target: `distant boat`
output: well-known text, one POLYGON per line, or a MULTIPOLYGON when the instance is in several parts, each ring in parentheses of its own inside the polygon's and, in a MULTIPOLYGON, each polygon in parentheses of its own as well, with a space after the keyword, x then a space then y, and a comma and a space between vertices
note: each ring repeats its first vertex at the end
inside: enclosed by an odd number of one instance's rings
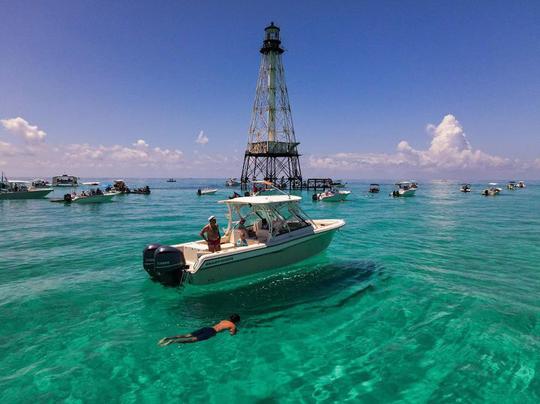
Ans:
POLYGON ((237 178, 229 178, 228 180, 227 178, 225 185, 229 187, 235 187, 240 185, 240 183, 237 178))
POLYGON ((170 178, 165 181, 167 182, 171 182, 169 183, 175 182, 177 181, 173 178, 170 178))
POLYGON ((199 196, 204 195, 215 194, 217 191, 217 189, 203 188, 205 189, 199 189, 198 188, 197 193, 199 196))
POLYGON ((471 191, 471 185, 469 184, 462 184, 460 188, 460 191, 466 193, 472 192, 471 191))
POLYGON ((519 188, 525 188, 526 186, 524 181, 518 181, 516 187, 519 188))
POLYGON ((43 179, 34 179, 31 184, 33 188, 50 188, 51 186, 51 184, 47 181, 43 179))
POLYGON ((371 193, 379 193, 380 191, 380 185, 378 184, 372 183, 374 184, 370 184, 368 192, 371 193))
POLYGON ((83 192, 79 194, 65 194, 64 198, 51 200, 51 202, 78 203, 76 204, 90 204, 99 203, 110 202, 117 193, 109 192, 101 193, 103 192, 95 193, 91 193, 83 192))
POLYGON ((509 181, 506 186, 507 189, 510 190, 515 190, 517 187, 517 185, 515 181, 509 181))
POLYGON ((411 197, 415 195, 416 190, 417 189, 412 187, 412 183, 408 181, 401 181, 403 182, 396 183, 396 188, 391 194, 391 196, 396 197, 411 197))
POLYGON ((13 181, 8 180, 2 173, 0 181, 0 200, 9 200, 32 199, 39 199, 43 198, 54 190, 51 188, 36 188, 28 181, 13 180, 13 181))
POLYGON ((56 176, 52 178, 52 186, 63 187, 77 187, 79 184, 78 180, 80 179, 78 177, 64 174, 61 176, 56 176))
POLYGON ((124 194, 130 193, 130 190, 125 183, 126 182, 122 179, 118 179, 113 181, 113 185, 111 190, 110 191, 110 192, 124 194))
POLYGON ((496 188, 497 183, 489 183, 489 188, 484 189, 481 193, 482 195, 487 196, 495 196, 499 194, 502 190, 501 188, 497 187, 496 188))
POLYGON ((328 190, 321 193, 313 195, 313 200, 329 202, 340 202, 346 200, 349 195, 350 195, 351 191, 332 190, 328 190))
POLYGON ((151 193, 150 189, 148 185, 145 186, 140 188, 137 188, 130 190, 130 193, 135 194, 139 194, 148 195, 151 193))
POLYGON ((88 186, 99 186, 100 184, 101 183, 96 181, 93 181, 89 182, 84 182, 81 184, 88 186))

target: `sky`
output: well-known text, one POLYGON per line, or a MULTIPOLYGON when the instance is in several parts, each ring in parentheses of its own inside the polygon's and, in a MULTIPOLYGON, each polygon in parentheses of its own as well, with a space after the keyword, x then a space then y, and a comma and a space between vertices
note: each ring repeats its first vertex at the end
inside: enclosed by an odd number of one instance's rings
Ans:
POLYGON ((280 27, 284 49, 283 62, 304 177, 319 176, 344 178, 435 179, 540 178, 540 2, 536 1, 308 1, 196 1, 0 1, 0 169, 10 176, 42 177, 65 173, 86 177, 217 177, 240 176, 256 85, 264 27, 272 21, 280 27))

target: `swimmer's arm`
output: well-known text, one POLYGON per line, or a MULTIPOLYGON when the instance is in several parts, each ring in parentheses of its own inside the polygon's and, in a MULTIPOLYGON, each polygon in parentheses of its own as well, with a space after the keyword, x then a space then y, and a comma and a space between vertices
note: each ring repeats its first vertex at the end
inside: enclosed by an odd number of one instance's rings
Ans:
POLYGON ((232 327, 230 327, 230 335, 235 335, 237 331, 236 327, 233 323, 232 327))

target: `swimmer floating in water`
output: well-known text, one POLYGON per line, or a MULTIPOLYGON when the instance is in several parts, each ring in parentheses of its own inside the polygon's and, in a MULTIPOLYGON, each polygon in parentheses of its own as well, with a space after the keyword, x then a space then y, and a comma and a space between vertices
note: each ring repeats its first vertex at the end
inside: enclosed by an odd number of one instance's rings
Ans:
POLYGON ((231 335, 235 335, 237 330, 236 325, 240 320, 240 316, 237 314, 232 314, 228 320, 223 320, 211 327, 205 327, 187 334, 162 338, 157 345, 164 346, 174 343, 191 343, 205 340, 214 336, 220 332, 228 329, 231 335))

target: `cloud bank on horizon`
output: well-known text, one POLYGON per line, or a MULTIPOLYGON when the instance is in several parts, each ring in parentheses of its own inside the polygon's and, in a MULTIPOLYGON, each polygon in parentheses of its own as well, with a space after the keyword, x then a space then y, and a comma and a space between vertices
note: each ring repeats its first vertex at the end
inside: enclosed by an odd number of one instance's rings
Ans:
POLYGON ((392 170, 397 174, 412 172, 417 173, 422 172, 431 176, 452 174, 471 175, 493 171, 500 173, 504 172, 511 176, 513 171, 521 171, 538 167, 536 162, 526 163, 511 159, 492 155, 472 147, 460 123, 453 114, 447 114, 438 125, 428 124, 426 130, 432 137, 429 147, 425 150, 413 148, 405 139, 399 142, 394 153, 363 153, 345 152, 328 155, 312 155, 309 159, 309 166, 314 169, 329 169, 335 172, 357 172, 368 169, 392 170))
MULTIPOLYGON (((45 142, 48 133, 20 117, 0 120, 5 132, 19 140, 19 144, 13 144, 10 138, 0 139, 0 167, 9 169, 11 175, 57 175, 60 171, 86 176, 114 176, 118 175, 143 176, 161 176, 174 172, 178 175, 193 176, 214 176, 235 175, 235 170, 240 168, 242 156, 230 156, 219 154, 210 156, 196 151, 188 159, 180 149, 152 147, 143 139, 139 139, 129 146, 117 145, 93 145, 86 143, 81 144, 51 145, 45 142), (219 172, 216 168, 216 163, 221 163, 219 172)), ((308 171, 332 175, 336 174, 359 178, 363 174, 374 175, 403 176, 409 174, 435 177, 449 174, 471 175, 496 172, 512 177, 515 172, 540 171, 540 158, 530 162, 523 162, 489 154, 472 147, 460 123, 453 114, 447 114, 438 125, 428 124, 426 130, 432 137, 428 149, 415 149, 405 140, 398 142, 395 153, 372 153, 344 152, 325 155, 310 155, 307 160, 308 171)), ((196 139, 197 144, 206 145, 210 140, 201 129, 196 139)))

